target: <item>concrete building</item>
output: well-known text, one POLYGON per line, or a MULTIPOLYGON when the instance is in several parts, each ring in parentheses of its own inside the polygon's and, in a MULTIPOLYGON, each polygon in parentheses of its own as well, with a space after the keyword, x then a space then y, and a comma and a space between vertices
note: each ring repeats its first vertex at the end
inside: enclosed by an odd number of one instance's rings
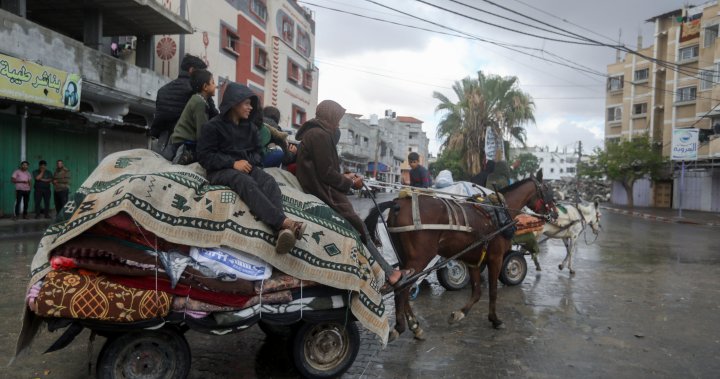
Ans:
MULTIPOLYGON (((634 204, 640 206, 678 207, 681 195, 684 208, 690 209, 720 211, 720 136, 713 134, 712 125, 720 125, 720 43, 717 38, 720 21, 720 7, 715 0, 698 6, 679 9, 647 19, 655 26, 653 45, 638 49, 638 54, 617 55, 615 63, 608 65, 605 135, 606 140, 631 139, 639 135, 647 135, 661 148, 663 156, 670 157, 673 131, 685 128, 699 128, 701 135, 697 161, 689 162, 691 170, 685 174, 684 192, 680 194, 680 181, 679 166, 675 165, 675 180, 652 182, 643 179, 634 186, 634 204)), ((621 185, 615 184, 611 201, 623 204, 627 201, 621 185)))
POLYGON ((369 177, 375 177, 379 180, 394 183, 409 183, 409 165, 407 161, 407 155, 411 152, 417 152, 420 156, 422 165, 427 166, 429 141, 425 133, 422 129, 422 121, 413 117, 401 116, 395 117, 393 111, 386 111, 386 117, 380 118, 374 115, 367 119, 363 119, 357 114, 346 114, 340 122, 340 126, 342 133, 338 148, 344 170, 360 173, 369 177))
POLYGON ((535 156, 538 160, 540 167, 543 171, 543 176, 544 180, 559 180, 571 177, 575 177, 576 173, 577 157, 577 152, 566 148, 562 150, 556 149, 552 151, 547 147, 529 147, 525 148, 511 148, 510 155, 512 162, 518 155, 525 153, 529 153, 535 156))
POLYGON ((46 160, 50 169, 54 169, 56 160, 62 159, 73 174, 71 190, 75 190, 96 166, 99 159, 110 153, 132 147, 147 146, 146 128, 153 117, 156 91, 170 79, 153 71, 153 35, 190 33, 192 29, 189 20, 167 8, 159 1, 124 0, 79 2, 68 0, 43 1, 3 0, 0 12, 0 62, 4 69, 0 79, 0 211, 6 215, 13 214, 14 188, 9 179, 21 160, 29 160, 31 169, 36 168, 39 160, 46 160), (121 54, 117 47, 121 37, 133 54, 121 54))
POLYGON ((281 112, 281 126, 285 128, 298 127, 306 120, 313 117, 317 102, 318 69, 314 65, 315 23, 309 10, 302 7, 294 0, 165 0, 166 5, 191 21, 195 32, 187 34, 156 36, 155 41, 155 71, 161 74, 176 77, 178 73, 180 60, 186 53, 202 57, 218 80, 219 95, 217 99, 219 104, 222 93, 222 84, 228 80, 247 85, 259 95, 263 104, 277 107, 281 112))

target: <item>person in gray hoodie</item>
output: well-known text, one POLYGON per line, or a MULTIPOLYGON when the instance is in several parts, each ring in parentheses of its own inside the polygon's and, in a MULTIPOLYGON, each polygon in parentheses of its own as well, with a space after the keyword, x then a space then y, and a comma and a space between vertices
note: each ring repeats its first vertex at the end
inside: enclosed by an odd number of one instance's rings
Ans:
POLYGON ((254 215, 278 232, 276 251, 281 254, 289 252, 294 245, 296 240, 301 238, 306 224, 289 219, 283 211, 281 193, 278 185, 272 176, 263 171, 262 166, 261 148, 257 129, 251 121, 259 116, 259 99, 247 86, 235 83, 229 83, 223 95, 219 114, 203 125, 197 145, 198 160, 207 172, 208 179, 211 184, 228 186, 236 192, 254 215))

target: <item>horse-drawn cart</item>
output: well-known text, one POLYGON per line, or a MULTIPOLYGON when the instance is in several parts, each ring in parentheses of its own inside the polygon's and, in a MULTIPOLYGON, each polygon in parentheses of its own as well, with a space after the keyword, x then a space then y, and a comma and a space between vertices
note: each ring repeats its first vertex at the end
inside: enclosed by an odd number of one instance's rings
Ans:
POLYGON ((257 324, 271 339, 281 334, 292 347, 293 363, 304 377, 337 377, 351 366, 359 349, 358 322, 386 343, 389 327, 379 288, 385 275, 365 249, 353 227, 316 198, 302 193, 293 175, 280 170, 268 170, 280 184, 285 213, 308 224, 304 236, 288 254, 275 254, 273 232, 253 217, 244 203, 227 187, 209 186, 199 165, 173 166, 148 150, 133 150, 109 155, 85 182, 44 235, 33 260, 22 331, 18 341, 18 353, 23 351, 43 324, 53 331, 64 330, 48 351, 64 349, 85 327, 107 338, 96 363, 98 378, 184 378, 190 370, 191 350, 183 334, 189 330, 218 336, 245 330, 257 324))

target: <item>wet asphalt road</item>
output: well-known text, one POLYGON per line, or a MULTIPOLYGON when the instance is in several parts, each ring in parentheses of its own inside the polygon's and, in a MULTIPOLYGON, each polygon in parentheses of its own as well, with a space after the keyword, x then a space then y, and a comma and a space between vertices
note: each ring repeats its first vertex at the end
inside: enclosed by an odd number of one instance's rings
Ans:
MULTIPOLYGON (((553 378, 652 378, 689 377, 716 378, 720 373, 720 287, 717 282, 720 275, 719 228, 661 223, 607 212, 602 219, 604 230, 594 245, 579 244, 575 259, 575 277, 556 268, 564 256, 564 247, 560 241, 551 241, 543 245, 540 261, 544 271, 539 272, 530 264, 527 278, 520 286, 499 288, 498 315, 506 324, 505 330, 493 330, 487 319, 487 291, 465 319, 454 326, 446 323, 450 312, 461 307, 469 297, 469 289, 448 293, 436 285, 424 285, 413 306, 427 337, 427 341, 415 341, 409 331, 383 349, 370 333, 364 332, 360 354, 345 377, 392 378, 513 377, 553 378)), ((257 327, 229 336, 208 336, 193 332, 186 333, 193 354, 191 378, 219 377, 236 378, 266 377, 297 378, 283 342, 270 342, 257 327)), ((6 288, 0 302, 0 357, 11 358, 20 324, 19 320, 29 268, 39 237, 9 239, 4 234, 0 240, 0 281, 6 288)), ((42 331, 29 353, 10 367, 0 367, 0 378, 88 378, 88 361, 93 362, 103 342, 99 336, 88 350, 88 333, 84 332, 68 348, 46 355, 40 355, 58 335, 42 331)), ((372 204, 368 199, 356 200, 356 207, 363 216, 372 204)))

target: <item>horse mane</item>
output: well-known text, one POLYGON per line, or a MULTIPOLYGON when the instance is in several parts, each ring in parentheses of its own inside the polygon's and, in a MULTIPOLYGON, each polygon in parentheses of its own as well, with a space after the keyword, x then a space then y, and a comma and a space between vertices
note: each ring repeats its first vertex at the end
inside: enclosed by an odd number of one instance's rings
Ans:
POLYGON ((503 194, 516 189, 517 188, 528 182, 532 181, 532 178, 529 177, 519 181, 517 181, 514 183, 499 190, 499 192, 503 194))

